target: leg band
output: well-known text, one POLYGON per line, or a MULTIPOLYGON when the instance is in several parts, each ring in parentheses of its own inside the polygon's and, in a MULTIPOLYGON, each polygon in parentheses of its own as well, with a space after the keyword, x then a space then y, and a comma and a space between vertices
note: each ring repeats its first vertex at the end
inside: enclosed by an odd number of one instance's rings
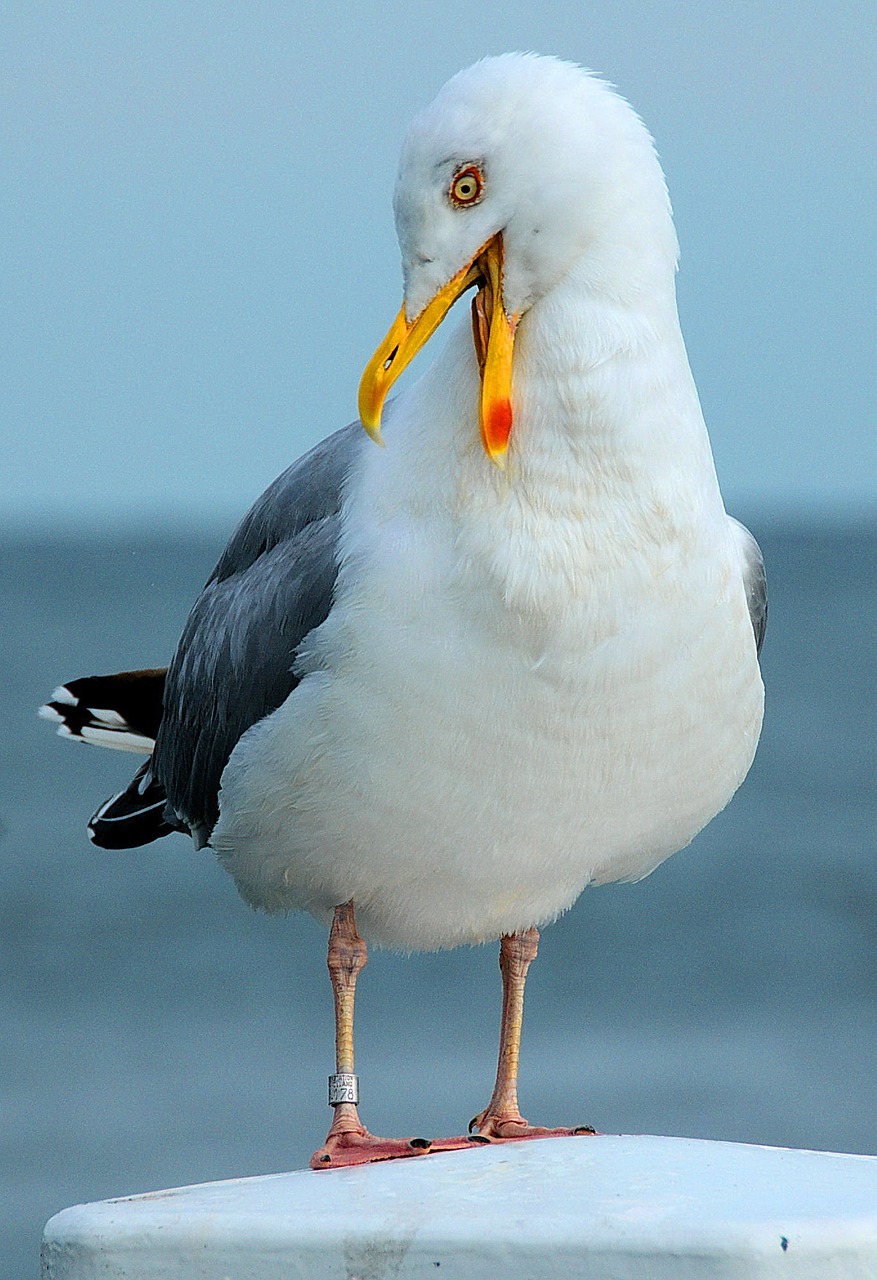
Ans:
POLYGON ((351 1103, 355 1105, 359 1103, 359 1085, 358 1076, 352 1073, 338 1073, 328 1076, 328 1104, 333 1107, 343 1103, 351 1103))

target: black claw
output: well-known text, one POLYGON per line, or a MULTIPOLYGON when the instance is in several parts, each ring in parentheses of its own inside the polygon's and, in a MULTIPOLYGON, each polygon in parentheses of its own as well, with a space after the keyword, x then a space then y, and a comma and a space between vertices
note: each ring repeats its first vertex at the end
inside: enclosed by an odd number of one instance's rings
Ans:
POLYGON ((479 1144, 489 1145, 491 1141, 488 1137, 480 1134, 474 1134, 470 1133, 468 1141, 479 1144))
POLYGON ((422 1138, 416 1138, 411 1140, 409 1144, 412 1148, 429 1150, 432 1144, 431 1140, 429 1140, 422 1138))
POLYGON ((596 1135, 596 1130, 590 1126, 580 1126, 573 1129, 573 1135, 596 1135))
POLYGON ((468 1125, 467 1130, 469 1134, 473 1133, 477 1126, 479 1117, 477 1116, 471 1119, 468 1125))
POLYGON ((331 1162, 331 1154, 326 1154, 320 1157, 320 1163, 327 1163, 331 1162))

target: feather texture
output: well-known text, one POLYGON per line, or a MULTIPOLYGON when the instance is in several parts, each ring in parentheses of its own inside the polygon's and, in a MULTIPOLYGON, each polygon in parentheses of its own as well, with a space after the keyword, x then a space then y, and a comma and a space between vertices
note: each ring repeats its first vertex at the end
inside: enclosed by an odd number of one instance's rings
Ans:
POLYGON ((247 729, 280 706, 299 682, 293 668, 299 644, 328 615, 337 568, 336 559, 343 482, 362 443, 358 423, 333 434, 290 467, 267 489, 236 530, 190 615, 167 675, 163 716, 153 760, 154 775, 166 789, 170 814, 190 827, 199 844, 206 840, 217 818, 220 775, 235 745, 247 729))

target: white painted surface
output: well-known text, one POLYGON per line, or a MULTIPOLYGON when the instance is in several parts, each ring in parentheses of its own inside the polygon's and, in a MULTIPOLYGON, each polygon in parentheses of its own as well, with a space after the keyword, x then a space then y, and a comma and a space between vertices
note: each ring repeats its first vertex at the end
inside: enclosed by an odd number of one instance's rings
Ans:
POLYGON ((183 1280, 458 1280, 512 1276, 517 1280, 558 1277, 580 1280, 761 1280, 764 1276, 814 1280, 870 1280, 877 1275, 877 1158, 669 1138, 599 1136, 513 1144, 322 1173, 305 1171, 176 1189, 66 1209, 47 1223, 43 1254, 46 1280, 183 1280))

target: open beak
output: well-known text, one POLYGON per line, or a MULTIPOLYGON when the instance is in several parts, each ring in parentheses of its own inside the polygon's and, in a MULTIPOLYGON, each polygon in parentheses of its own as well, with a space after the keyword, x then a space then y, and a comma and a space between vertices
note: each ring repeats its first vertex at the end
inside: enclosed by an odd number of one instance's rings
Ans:
POLYGON ((501 468, 504 464, 512 425, 511 384, 513 345, 518 316, 507 316, 503 304, 503 241, 501 232, 493 236, 463 268, 442 287, 411 323, 406 319, 404 305, 366 368, 359 388, 359 413, 364 428, 376 442, 381 443, 380 426, 383 406, 388 392, 401 373, 436 330, 454 303, 468 289, 477 283, 479 290, 473 302, 473 333, 481 374, 480 428, 483 445, 489 457, 501 468))

